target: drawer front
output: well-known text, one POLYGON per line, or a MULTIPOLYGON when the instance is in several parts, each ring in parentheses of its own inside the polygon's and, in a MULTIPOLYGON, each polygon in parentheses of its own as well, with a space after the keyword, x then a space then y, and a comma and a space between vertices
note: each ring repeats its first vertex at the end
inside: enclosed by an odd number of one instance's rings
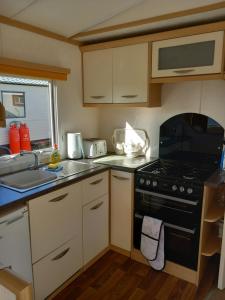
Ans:
POLYGON ((82 190, 81 183, 77 183, 75 184, 30 201, 29 204, 30 224, 32 259, 33 263, 45 256, 70 239, 76 234, 81 236, 82 226, 82 208, 81 204, 82 194, 82 190))
POLYGON ((81 238, 76 236, 71 240, 46 257, 41 260, 33 265, 34 286, 35 292, 35 300, 42 300, 50 294, 81 268, 82 264, 82 247, 81 238))
POLYGON ((103 250, 108 246, 109 242, 109 220, 108 195, 105 195, 83 207, 83 246, 84 264, 86 264, 103 250))
POLYGON ((86 179, 87 180, 82 181, 83 187, 83 205, 84 205, 94 200, 103 195, 108 193, 108 171, 96 175, 86 179))

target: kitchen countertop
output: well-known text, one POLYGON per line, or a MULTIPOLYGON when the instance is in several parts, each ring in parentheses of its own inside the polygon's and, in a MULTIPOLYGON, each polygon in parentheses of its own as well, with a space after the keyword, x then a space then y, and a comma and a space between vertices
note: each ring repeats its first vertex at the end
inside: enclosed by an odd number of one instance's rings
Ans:
POLYGON ((111 168, 115 169, 132 173, 137 169, 157 160, 159 158, 153 157, 149 157, 141 156, 133 158, 130 158, 123 155, 110 155, 108 156, 96 159, 93 160, 94 163, 98 163, 110 166, 111 168))
POLYGON ((56 190, 74 183, 86 178, 107 170, 110 169, 109 167, 100 165, 96 168, 92 169, 73 175, 63 178, 58 179, 55 181, 29 190, 24 192, 18 192, 14 190, 1 186, 0 187, 0 210, 8 208, 10 206, 12 206, 25 203, 27 201, 45 194, 52 191, 56 190))
POLYGON ((97 168, 92 169, 73 175, 64 178, 58 179, 55 181, 29 190, 24 192, 18 192, 14 190, 1 186, 0 187, 0 210, 6 210, 14 206, 16 207, 22 205, 27 201, 45 194, 47 193, 61 188, 79 181, 86 178, 107 170, 111 169, 111 168, 133 173, 136 169, 147 164, 156 160, 158 158, 148 158, 144 157, 128 158, 126 156, 111 155, 96 159, 82 159, 78 161, 83 162, 87 162, 91 164, 98 164, 97 168))

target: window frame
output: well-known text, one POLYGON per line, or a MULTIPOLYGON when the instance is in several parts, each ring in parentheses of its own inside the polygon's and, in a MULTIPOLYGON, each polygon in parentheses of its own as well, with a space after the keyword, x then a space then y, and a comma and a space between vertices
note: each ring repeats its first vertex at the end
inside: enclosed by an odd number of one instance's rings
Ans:
MULTIPOLYGON (((32 150, 32 152, 39 153, 47 153, 52 151, 54 144, 58 144, 59 138, 59 134, 58 127, 59 129, 58 122, 58 114, 57 93, 57 86, 55 81, 54 80, 46 79, 39 79, 48 82, 49 99, 50 109, 50 118, 51 136, 50 134, 51 142, 51 146, 49 147, 38 149, 32 150)), ((38 80, 37 78, 29 77, 14 75, 9 75, 1 74, 0 72, 0 77, 19 78, 23 79, 38 80)), ((10 158, 15 156, 15 154, 3 154, 5 155, 0 155, 0 161, 3 156, 6 160, 7 157, 10 158)), ((18 83, 18 85, 31 86, 37 86, 39 85, 27 84, 18 83)), ((0 84, 15 84, 13 83, 1 82, 1 80, 0 79, 0 84)), ((2 99, 1 97, 1 102, 3 102, 2 99)), ((1 94, 2 96, 2 92, 1 90, 1 94)), ((26 117, 26 113, 25 111, 25 115, 26 117)), ((20 118, 16 118, 14 119, 18 119, 20 118)))

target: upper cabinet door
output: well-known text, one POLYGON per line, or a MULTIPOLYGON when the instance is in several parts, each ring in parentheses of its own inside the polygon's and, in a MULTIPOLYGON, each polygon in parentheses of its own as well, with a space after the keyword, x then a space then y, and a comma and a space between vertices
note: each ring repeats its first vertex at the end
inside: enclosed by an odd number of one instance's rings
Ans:
POLYGON ((196 35, 160 41, 152 43, 152 77, 164 77, 179 76, 196 75, 218 73, 222 72, 223 35, 224 36, 223 30, 218 32, 214 32, 196 35))
POLYGON ((104 50, 100 50, 83 53, 83 73, 84 95, 84 103, 112 103, 112 49, 106 49, 104 50))
POLYGON ((140 44, 122 47, 116 48, 113 49, 113 103, 127 103, 148 102, 148 43, 144 43, 140 44))

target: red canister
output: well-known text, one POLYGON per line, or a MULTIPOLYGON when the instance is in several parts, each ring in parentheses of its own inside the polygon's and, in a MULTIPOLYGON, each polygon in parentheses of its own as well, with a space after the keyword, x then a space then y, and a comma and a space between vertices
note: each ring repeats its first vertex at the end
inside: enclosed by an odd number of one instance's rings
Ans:
POLYGON ((10 124, 9 133, 9 143, 10 149, 12 154, 15 154, 20 152, 20 138, 19 129, 16 124, 12 124, 11 126, 10 124))
POLYGON ((27 151, 31 151, 31 149, 30 134, 28 126, 24 123, 25 124, 20 124, 19 132, 20 138, 20 149, 23 150, 27 151))

